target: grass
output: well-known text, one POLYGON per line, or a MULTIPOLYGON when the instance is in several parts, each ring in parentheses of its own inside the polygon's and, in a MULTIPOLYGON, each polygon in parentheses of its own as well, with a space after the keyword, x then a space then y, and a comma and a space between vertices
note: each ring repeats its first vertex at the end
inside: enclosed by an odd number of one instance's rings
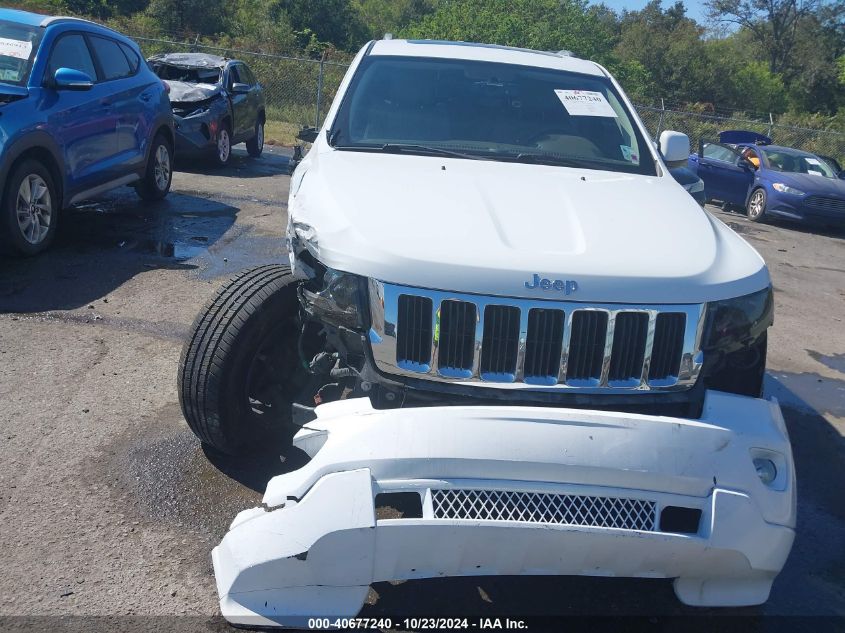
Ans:
POLYGON ((288 146, 292 146, 299 143, 296 138, 296 134, 299 132, 301 125, 283 121, 266 120, 265 125, 265 143, 272 145, 288 146))

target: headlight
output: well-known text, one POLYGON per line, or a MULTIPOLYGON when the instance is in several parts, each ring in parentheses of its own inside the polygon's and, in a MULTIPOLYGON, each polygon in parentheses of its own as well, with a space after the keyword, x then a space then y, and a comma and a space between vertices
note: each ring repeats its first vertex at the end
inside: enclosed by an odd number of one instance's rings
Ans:
POLYGON ((704 181, 700 179, 696 182, 691 184, 687 189, 689 193, 698 193, 704 191, 704 181))
POLYGON ((335 325, 357 329, 364 327, 362 306, 365 305, 366 289, 366 279, 360 276, 328 268, 325 268, 323 273, 302 288, 302 295, 307 309, 320 319, 335 325))
POLYGON ((805 192, 795 188, 789 186, 783 183, 775 183, 771 186, 778 192, 783 193, 795 195, 805 195, 805 192))
POLYGON ((706 321, 702 345, 703 350, 717 349, 728 352, 740 349, 759 338, 773 322, 773 299, 771 287, 759 292, 733 299, 708 303, 706 321))

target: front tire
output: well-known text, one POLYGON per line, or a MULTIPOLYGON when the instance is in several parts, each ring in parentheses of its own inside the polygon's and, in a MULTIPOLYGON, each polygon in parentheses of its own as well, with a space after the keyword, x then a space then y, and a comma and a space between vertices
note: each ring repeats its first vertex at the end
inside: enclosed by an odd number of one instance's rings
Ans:
POLYGON ((752 193, 749 199, 747 209, 747 217, 753 222, 761 222, 765 219, 767 199, 765 190, 761 188, 757 188, 752 193))
POLYGON ((2 217, 0 231, 0 251, 15 255, 33 256, 47 249, 55 237, 61 200, 49 169, 39 161, 28 159, 23 161, 13 170, 2 199, 2 217))
POLYGON ((229 163, 231 156, 232 143, 231 134, 228 124, 221 122, 218 132, 213 156, 215 164, 220 167, 224 167, 229 163))
POLYGON ((268 450, 282 451, 292 436, 291 405, 306 378, 300 368, 297 349, 299 331, 297 285, 288 266, 267 265, 243 271, 223 286, 197 317, 182 352, 178 376, 180 401, 184 416, 194 434, 204 443, 223 453, 236 456, 268 450))
POLYGON ((163 199, 169 192, 172 182, 172 168, 173 154, 171 144, 163 134, 158 134, 152 144, 144 177, 136 186, 136 192, 144 201, 155 201, 163 199))
POLYGON ((264 146, 265 134, 263 120, 259 119, 255 125, 255 132, 252 138, 247 141, 246 145, 248 154, 254 158, 259 158, 262 154, 264 146))

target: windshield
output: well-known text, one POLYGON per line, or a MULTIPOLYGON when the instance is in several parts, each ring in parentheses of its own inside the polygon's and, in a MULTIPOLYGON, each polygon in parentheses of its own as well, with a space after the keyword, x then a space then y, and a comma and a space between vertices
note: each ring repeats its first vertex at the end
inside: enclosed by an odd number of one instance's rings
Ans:
POLYGON ((407 146, 452 151, 458 156, 513 160, 655 175, 655 166, 644 139, 608 79, 561 71, 507 64, 448 59, 371 56, 363 61, 328 135, 337 148, 379 151, 387 147, 393 150, 407 146))
POLYGON ((39 27, 33 27, 12 22, 0 20, 0 82, 17 85, 24 85, 28 77, 31 68, 31 64, 38 47, 42 32, 39 27))
POLYGON ((764 148, 763 151, 771 168, 777 171, 815 175, 828 178, 837 178, 836 173, 827 162, 816 156, 810 154, 795 152, 779 148, 764 148))
POLYGON ((221 69, 213 67, 209 68, 189 67, 181 67, 158 63, 154 63, 153 68, 158 77, 164 80, 177 81, 192 83, 217 84, 220 80, 221 69))

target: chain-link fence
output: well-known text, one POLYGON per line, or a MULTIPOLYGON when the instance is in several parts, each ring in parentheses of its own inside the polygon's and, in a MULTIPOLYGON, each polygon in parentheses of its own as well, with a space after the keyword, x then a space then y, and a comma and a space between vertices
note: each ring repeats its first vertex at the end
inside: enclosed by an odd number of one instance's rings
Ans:
POLYGON ((845 154, 845 134, 826 130, 822 130, 785 125, 777 123, 772 115, 767 116, 768 120, 756 120, 745 118, 736 118, 646 106, 636 106, 638 113, 646 126, 656 139, 663 130, 674 130, 685 133, 689 136, 693 152, 698 150, 700 141, 715 141, 720 131, 733 129, 757 132, 772 138, 773 142, 779 145, 796 148, 818 154, 835 157, 841 162, 845 154))
MULTIPOLYGON (((135 37, 147 57, 157 53, 170 52, 206 52, 245 61, 264 87, 267 101, 268 139, 291 143, 301 125, 319 125, 329 108, 349 64, 323 58, 318 60, 262 53, 205 45, 194 42, 135 37)), ((671 108, 637 105, 636 108, 643 122, 656 140, 663 130, 671 129, 686 133, 690 138, 692 149, 696 152, 701 140, 714 140, 720 131, 728 129, 743 129, 762 133, 772 138, 775 143, 833 157, 845 163, 845 133, 778 124, 770 114, 765 120, 689 112, 671 108)))

